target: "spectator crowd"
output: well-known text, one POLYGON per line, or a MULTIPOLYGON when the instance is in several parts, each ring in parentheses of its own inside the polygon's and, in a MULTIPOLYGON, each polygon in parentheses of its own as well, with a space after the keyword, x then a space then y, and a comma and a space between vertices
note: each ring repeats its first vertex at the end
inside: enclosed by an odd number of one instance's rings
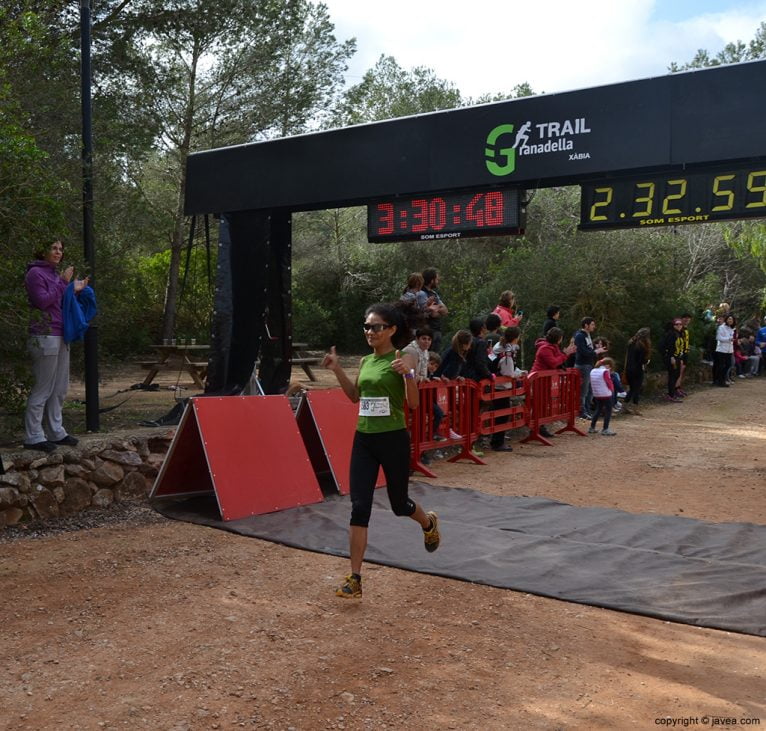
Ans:
MULTIPOLYGON (((637 414, 649 366, 655 352, 649 327, 641 327, 628 339, 622 367, 618 367, 607 338, 596 336, 597 322, 592 316, 582 318, 578 329, 568 338, 559 323, 562 313, 560 306, 549 305, 536 342, 533 362, 528 371, 523 369, 520 344, 525 313, 519 308, 512 290, 501 291, 496 307, 488 315, 472 319, 465 328, 457 330, 447 342, 443 342, 444 319, 450 312, 439 292, 440 281, 438 269, 430 268, 409 276, 401 298, 418 311, 422 325, 414 332, 412 341, 404 350, 414 356, 418 365, 415 377, 421 381, 432 379, 472 379, 478 381, 502 376, 517 378, 536 371, 575 368, 581 373, 579 417, 590 422, 588 432, 611 436, 616 433, 611 427, 612 416, 619 412, 637 414)), ((766 317, 740 328, 727 303, 717 306, 707 306, 700 318, 704 331, 703 343, 693 344, 690 331, 693 316, 686 312, 669 321, 656 346, 656 357, 668 377, 662 399, 670 403, 680 403, 687 395, 685 388, 693 345, 703 354, 699 362, 712 368, 712 383, 717 387, 730 387, 736 380, 760 376, 766 367, 766 317)), ((493 451, 512 451, 502 431, 492 435, 489 446, 493 451)), ((434 424, 437 429, 443 418, 443 413, 434 413, 434 424)), ((507 407, 507 398, 494 402, 497 409, 507 407)), ((541 434, 551 436, 543 427, 541 434)))

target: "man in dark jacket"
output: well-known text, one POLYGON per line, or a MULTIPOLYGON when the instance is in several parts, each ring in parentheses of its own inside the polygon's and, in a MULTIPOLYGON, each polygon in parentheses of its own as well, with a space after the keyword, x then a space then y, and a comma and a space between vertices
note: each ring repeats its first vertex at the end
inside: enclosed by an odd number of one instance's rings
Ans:
POLYGON ((481 318, 473 318, 469 324, 469 329, 472 335, 472 342, 471 347, 466 357, 466 362, 463 375, 467 378, 477 381, 483 380, 491 377, 487 347, 487 341, 483 338, 486 334, 485 321, 481 318))
POLYGON ((581 322, 581 327, 574 336, 574 343, 576 347, 575 358, 575 367, 580 371, 581 379, 580 418, 587 419, 593 418, 589 410, 589 406, 592 399, 592 394, 590 380, 590 373, 596 363, 596 356, 604 352, 604 348, 594 348, 591 335, 596 330, 596 323, 593 317, 584 317, 581 322))
POLYGON ((434 268, 427 268, 422 273, 424 283, 422 289, 426 296, 426 306, 427 326, 432 332, 433 341, 431 346, 435 352, 440 352, 442 339, 442 319, 448 315, 448 309, 442 300, 439 294, 436 290, 440 283, 438 270, 434 268))
POLYGON ((546 315, 547 318, 544 324, 542 332, 542 337, 545 337, 550 329, 554 327, 558 327, 558 322, 561 313, 560 306, 552 305, 547 308, 546 315))
POLYGON ((492 313, 486 317, 485 324, 486 332, 484 338, 486 340, 488 348, 488 353, 490 353, 495 344, 499 342, 502 336, 501 327, 501 321, 499 315, 492 313))

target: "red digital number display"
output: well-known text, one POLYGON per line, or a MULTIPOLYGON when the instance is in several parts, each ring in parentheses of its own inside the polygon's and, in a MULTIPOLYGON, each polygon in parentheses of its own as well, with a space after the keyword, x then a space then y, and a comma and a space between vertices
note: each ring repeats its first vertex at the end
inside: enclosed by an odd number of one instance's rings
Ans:
POLYGON ((444 193, 383 201, 368 205, 368 240, 372 242, 415 240, 429 240, 441 238, 457 238, 522 233, 519 199, 521 194, 517 188, 474 192, 444 193))

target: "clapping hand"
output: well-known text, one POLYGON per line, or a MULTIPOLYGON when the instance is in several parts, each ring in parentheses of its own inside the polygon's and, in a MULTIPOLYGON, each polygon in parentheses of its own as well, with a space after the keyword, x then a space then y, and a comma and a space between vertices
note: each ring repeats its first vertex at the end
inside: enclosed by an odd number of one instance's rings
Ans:
POLYGON ((82 279, 75 279, 74 285, 74 289, 75 293, 81 292, 89 283, 89 277, 86 277, 82 279))

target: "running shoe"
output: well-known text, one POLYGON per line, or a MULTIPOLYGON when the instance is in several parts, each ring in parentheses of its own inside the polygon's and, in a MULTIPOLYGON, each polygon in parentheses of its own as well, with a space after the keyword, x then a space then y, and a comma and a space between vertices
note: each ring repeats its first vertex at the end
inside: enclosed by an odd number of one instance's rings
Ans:
POLYGON ((623 391, 621 391, 617 393, 617 397, 620 398, 624 398, 627 396, 627 392, 623 391))
POLYGON ((462 436, 451 429, 450 428, 449 434, 449 438, 453 440, 459 440, 463 438, 462 436))
POLYGON ((602 429, 601 434, 605 436, 612 436, 616 435, 616 432, 610 429, 602 429))
MULTIPOLYGON (((431 552, 436 551, 440 543, 440 534, 438 526, 438 517, 436 513, 431 511, 426 513, 426 516, 430 518, 431 522, 431 529, 423 531, 424 535, 424 543, 426 551, 431 552)), ((359 589, 361 597, 361 585, 359 589)))
POLYGON ((336 590, 336 596, 347 599, 352 598, 362 598, 362 592, 361 577, 357 578, 352 574, 349 574, 346 578, 345 582, 341 587, 336 590))
POLYGON ((590 434, 594 434, 598 433, 598 429, 594 427, 590 427, 588 430, 589 435, 590 434))

